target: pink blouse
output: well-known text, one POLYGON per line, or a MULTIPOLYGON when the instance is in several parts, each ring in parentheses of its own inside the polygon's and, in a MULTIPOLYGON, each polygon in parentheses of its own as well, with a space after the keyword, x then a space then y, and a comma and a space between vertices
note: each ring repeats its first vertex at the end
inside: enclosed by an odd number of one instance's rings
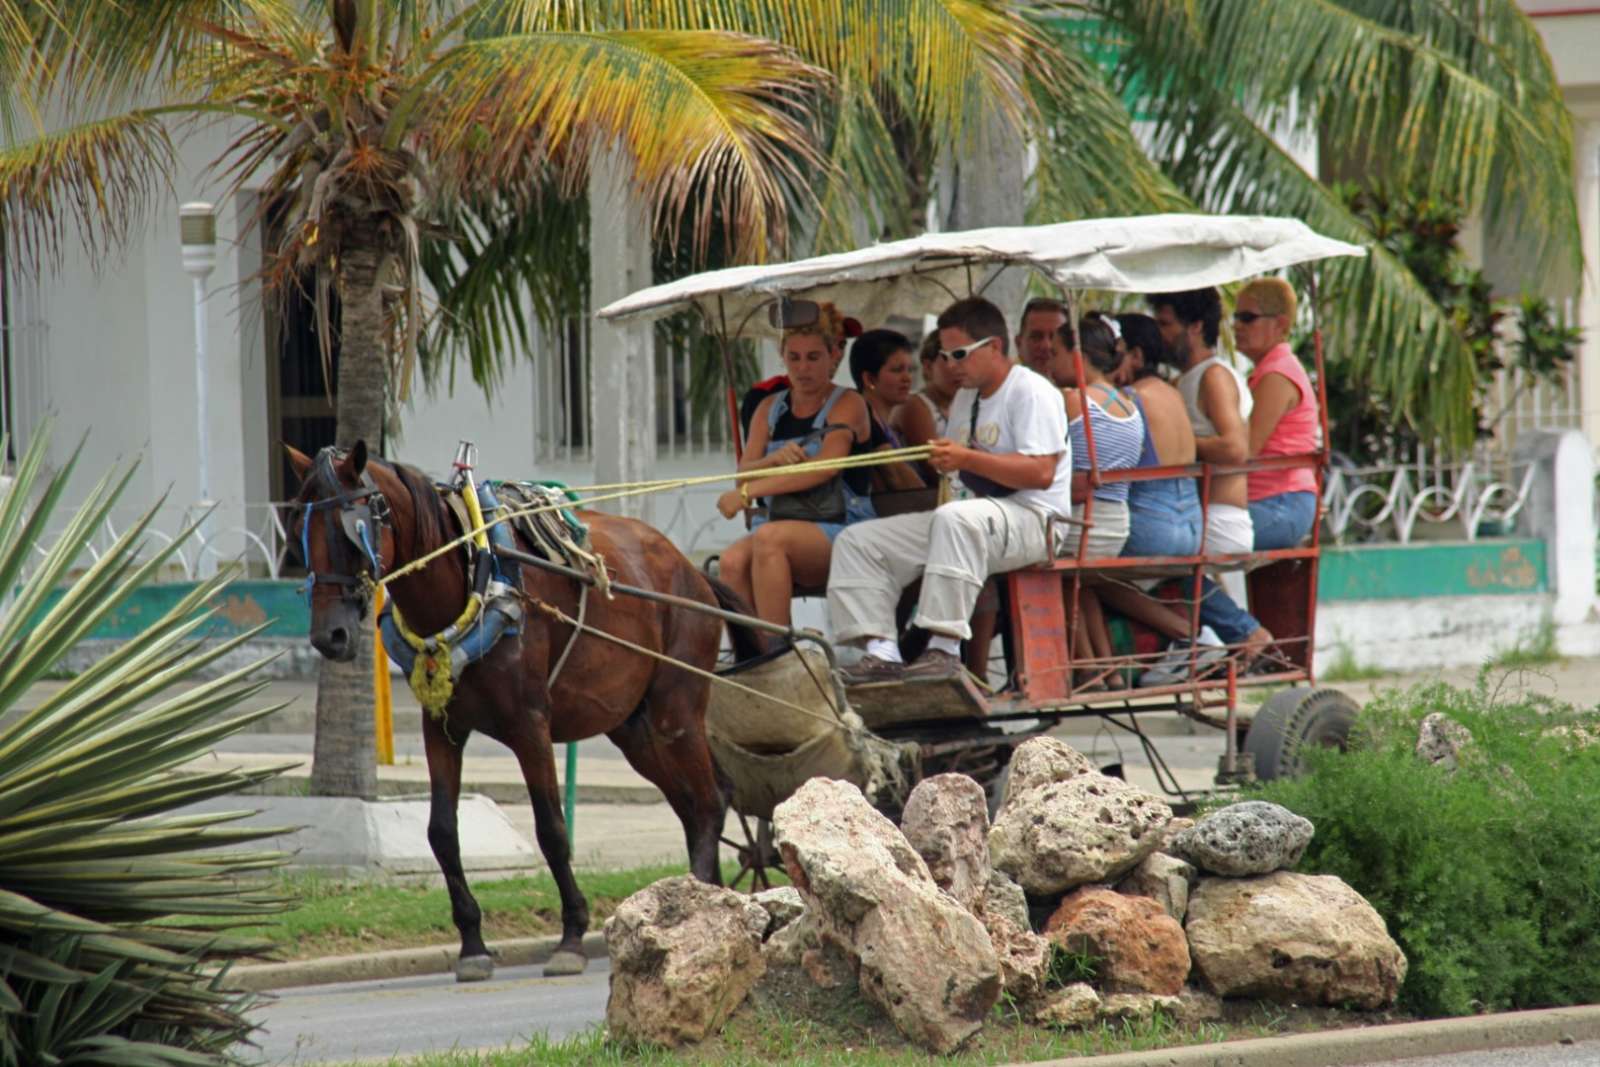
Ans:
MULTIPOLYGON (((1262 378, 1269 373, 1281 374, 1296 385, 1300 396, 1299 402, 1281 418, 1259 453, 1261 457, 1304 455, 1318 450, 1320 431, 1316 394, 1305 371, 1287 342, 1274 347, 1256 364, 1247 381, 1253 392, 1262 378)), ((1315 470, 1308 466, 1253 472, 1248 475, 1248 498, 1251 502, 1290 492, 1316 492, 1315 470)))

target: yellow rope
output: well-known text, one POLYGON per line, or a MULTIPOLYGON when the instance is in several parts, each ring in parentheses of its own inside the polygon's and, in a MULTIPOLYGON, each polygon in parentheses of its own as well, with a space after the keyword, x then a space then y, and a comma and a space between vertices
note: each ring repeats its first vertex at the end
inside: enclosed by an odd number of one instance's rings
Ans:
MULTIPOLYGON (((586 632, 653 659, 682 669, 688 672, 823 722, 836 729, 843 729, 843 723, 836 717, 831 718, 813 710, 734 681, 728 677, 698 668, 615 635, 600 630, 574 619, 557 607, 544 601, 530 598, 538 610, 582 632, 586 632)), ((823 694, 832 707, 833 701, 831 696, 823 694)))
POLYGON ((438 635, 426 638, 416 634, 406 626, 397 605, 391 611, 397 632, 416 655, 408 683, 423 709, 435 720, 443 720, 446 707, 453 693, 450 640, 445 634, 459 634, 474 622, 482 610, 483 599, 477 592, 471 592, 467 603, 458 619, 438 635))
POLYGON ((632 483, 617 483, 628 488, 581 499, 499 513, 492 519, 384 576, 378 583, 385 586, 391 582, 421 569, 434 560, 453 551, 462 544, 479 536, 495 524, 517 518, 595 504, 634 496, 732 480, 736 482, 827 471, 834 471, 924 459, 932 453, 928 445, 903 448, 753 471, 720 473, 713 475, 632 483))

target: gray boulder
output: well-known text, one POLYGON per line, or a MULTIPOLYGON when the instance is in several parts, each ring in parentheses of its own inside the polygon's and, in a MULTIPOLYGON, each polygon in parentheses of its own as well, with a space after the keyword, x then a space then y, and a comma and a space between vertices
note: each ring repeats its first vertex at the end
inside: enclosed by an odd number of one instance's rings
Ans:
POLYGON ((1228 877, 1248 877, 1291 867, 1300 860, 1314 833, 1313 823, 1279 805, 1261 801, 1247 801, 1228 806, 1204 817, 1194 826, 1178 834, 1168 847, 1168 851, 1203 871, 1228 877))
POLYGON ((1456 770, 1463 752, 1473 743, 1473 737, 1465 726, 1441 712, 1434 712, 1424 717, 1420 725, 1418 739, 1414 751, 1420 760, 1449 771, 1456 770))

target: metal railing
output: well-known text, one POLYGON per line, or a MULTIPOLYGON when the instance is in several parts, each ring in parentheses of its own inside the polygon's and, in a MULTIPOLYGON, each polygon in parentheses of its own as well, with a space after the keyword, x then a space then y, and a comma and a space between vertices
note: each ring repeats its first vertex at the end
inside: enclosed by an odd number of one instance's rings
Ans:
POLYGON ((1511 531, 1528 498, 1535 474, 1534 464, 1491 464, 1476 460, 1453 465, 1419 463, 1329 470, 1324 491, 1324 531, 1329 540, 1337 542, 1412 541, 1420 533, 1437 532, 1471 541, 1481 536, 1503 536, 1511 531))

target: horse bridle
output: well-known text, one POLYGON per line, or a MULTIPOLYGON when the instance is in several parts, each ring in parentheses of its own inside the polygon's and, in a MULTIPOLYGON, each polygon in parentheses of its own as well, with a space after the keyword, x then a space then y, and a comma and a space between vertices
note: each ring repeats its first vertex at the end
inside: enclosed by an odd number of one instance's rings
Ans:
POLYGON ((331 446, 318 451, 308 486, 332 490, 334 495, 307 502, 301 532, 302 553, 307 570, 305 596, 309 607, 316 584, 341 587, 340 599, 345 602, 357 601, 364 613, 370 603, 371 587, 383 574, 381 535, 390 517, 388 502, 366 469, 360 473, 360 488, 344 490, 333 465, 346 454, 331 446), (313 568, 309 547, 309 533, 315 512, 324 511, 328 547, 336 572, 319 574, 313 568), (361 568, 346 567, 352 547, 361 568))

